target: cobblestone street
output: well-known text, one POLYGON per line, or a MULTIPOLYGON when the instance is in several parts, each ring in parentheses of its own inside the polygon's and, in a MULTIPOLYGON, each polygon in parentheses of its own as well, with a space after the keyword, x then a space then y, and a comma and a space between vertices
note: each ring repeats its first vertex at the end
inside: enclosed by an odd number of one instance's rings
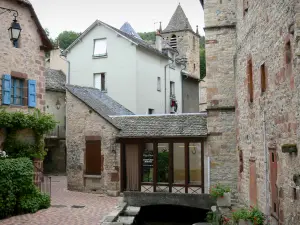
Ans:
POLYGON ((97 194, 92 194, 76 192, 72 192, 67 190, 67 186, 66 177, 52 176, 52 200, 51 204, 52 206, 48 209, 40 211, 34 214, 29 214, 18 216, 12 217, 4 220, 0 220, 0 225, 89 225, 100 224, 101 219, 113 209, 117 205, 121 198, 115 198, 97 194), (77 208, 73 208, 72 206, 77 206, 77 208))

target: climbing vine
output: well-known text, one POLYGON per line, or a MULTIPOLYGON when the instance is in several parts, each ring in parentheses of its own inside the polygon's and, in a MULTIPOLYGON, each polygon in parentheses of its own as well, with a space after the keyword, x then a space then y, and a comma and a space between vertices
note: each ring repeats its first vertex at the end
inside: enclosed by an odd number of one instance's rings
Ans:
POLYGON ((14 112, 8 112, 4 110, 0 110, 0 128, 4 128, 6 132, 6 137, 3 146, 4 150, 9 156, 14 158, 21 157, 25 157, 43 159, 47 153, 44 148, 44 135, 50 131, 55 128, 56 122, 52 115, 47 114, 43 113, 36 109, 32 113, 14 112), (34 143, 29 143, 28 141, 20 140, 17 135, 19 131, 26 129, 33 131, 34 143))

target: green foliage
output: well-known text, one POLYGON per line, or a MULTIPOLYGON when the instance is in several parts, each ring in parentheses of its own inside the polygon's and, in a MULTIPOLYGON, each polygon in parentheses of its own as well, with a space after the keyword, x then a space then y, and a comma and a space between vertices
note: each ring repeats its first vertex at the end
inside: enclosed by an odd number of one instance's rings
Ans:
POLYGON ((206 220, 207 222, 213 225, 219 225, 221 221, 221 217, 215 212, 210 211, 210 212, 207 213, 206 220))
POLYGON ((19 158, 17 159, 8 159, 0 160, 0 219, 10 216, 25 213, 31 213, 35 212, 40 209, 50 207, 50 200, 49 196, 40 193, 34 185, 33 182, 33 164, 31 160, 27 158, 19 158))
POLYGON ((56 39, 56 42, 58 42, 61 49, 62 47, 63 51, 65 49, 70 45, 79 37, 81 33, 78 33, 74 31, 62 31, 64 32, 60 33, 56 39))
POLYGON ((156 32, 145 32, 141 33, 138 33, 143 40, 146 41, 150 41, 155 42, 156 38, 156 32))
POLYGON ((159 152, 158 155, 158 182, 168 182, 168 176, 169 166, 168 168, 169 162, 169 153, 167 152, 159 152))
POLYGON ((265 220, 265 217, 263 213, 256 207, 250 207, 249 209, 247 208, 243 208, 233 212, 232 215, 233 220, 236 224, 237 223, 241 220, 250 221, 254 224, 257 225, 263 225, 265 220))
POLYGON ((4 149, 9 156, 14 158, 21 157, 37 158, 42 159, 45 157, 46 153, 44 149, 44 140, 43 135, 55 128, 56 123, 52 115, 44 114, 39 111, 40 110, 35 110, 32 114, 28 114, 21 112, 8 112, 4 110, 0 110, 0 128, 6 128, 7 133, 6 138, 4 144, 4 149), (17 130, 29 129, 33 131, 35 140, 34 144, 23 141, 17 139, 17 130))
POLYGON ((206 61, 205 52, 205 48, 200 48, 200 79, 204 79, 206 76, 206 61))
POLYGON ((210 189, 210 194, 211 196, 216 198, 221 197, 222 197, 225 195, 223 194, 231 191, 230 188, 230 187, 220 184, 217 184, 210 189))

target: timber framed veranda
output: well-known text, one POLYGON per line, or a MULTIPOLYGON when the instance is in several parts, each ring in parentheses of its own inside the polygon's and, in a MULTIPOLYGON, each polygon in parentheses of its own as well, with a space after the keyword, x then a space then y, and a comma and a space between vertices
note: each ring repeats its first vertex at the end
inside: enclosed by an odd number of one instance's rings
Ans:
POLYGON ((207 137, 179 137, 173 138, 164 137, 160 138, 119 138, 120 148, 120 191, 135 191, 151 193, 156 192, 178 193, 199 194, 204 193, 205 189, 204 180, 205 180, 204 159, 204 142, 207 137))

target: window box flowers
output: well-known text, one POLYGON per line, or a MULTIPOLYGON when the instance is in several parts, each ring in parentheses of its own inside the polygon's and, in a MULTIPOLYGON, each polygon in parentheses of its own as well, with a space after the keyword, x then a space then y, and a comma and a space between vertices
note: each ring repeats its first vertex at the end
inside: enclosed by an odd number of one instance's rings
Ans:
POLYGON ((211 188, 210 191, 210 195, 215 198, 216 198, 217 202, 217 205, 220 207, 230 207, 231 205, 231 191, 229 187, 221 184, 217 184, 211 188))

